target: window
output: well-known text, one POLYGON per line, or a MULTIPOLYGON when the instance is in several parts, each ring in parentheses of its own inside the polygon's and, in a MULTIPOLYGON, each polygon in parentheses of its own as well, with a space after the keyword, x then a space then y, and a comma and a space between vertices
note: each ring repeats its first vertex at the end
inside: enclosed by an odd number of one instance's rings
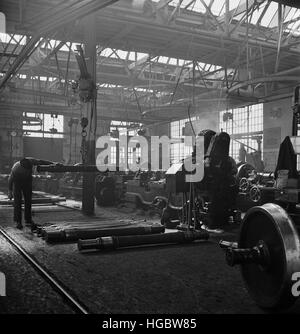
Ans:
POLYGON ((125 149, 124 147, 120 147, 119 150, 119 160, 120 164, 125 164, 125 149))
POLYGON ((47 114, 29 113, 23 112, 23 126, 24 136, 38 137, 57 138, 63 138, 63 128, 64 116, 55 114, 47 114))
POLYGON ((138 163, 138 162, 141 157, 141 148, 139 147, 134 148, 132 147, 128 147, 128 165, 131 165, 135 163, 135 164, 138 163), (135 154, 135 161, 134 161, 133 157, 134 159, 134 152, 135 154))
POLYGON ((235 160, 239 160, 239 153, 240 145, 243 144, 248 154, 257 151, 262 152, 263 130, 263 104, 257 104, 240 108, 232 109, 220 112, 220 124, 219 122, 220 131, 224 131, 228 133, 231 137, 230 154, 235 160))
MULTIPOLYGON (((128 136, 128 138, 131 136, 136 136, 138 131, 142 124, 141 123, 137 123, 122 121, 112 121, 110 127, 110 135, 115 138, 119 138, 119 136, 128 136)), ((112 146, 111 151, 111 163, 113 164, 117 163, 117 148, 112 146)), ((122 146, 119 150, 118 148, 119 154, 119 163, 121 164, 125 164, 125 152, 123 147, 122 146)), ((129 164, 133 164, 133 148, 128 147, 127 158, 127 163, 129 164)), ((136 148, 136 158, 141 157, 141 150, 140 148, 136 148)))
POLYGON ((128 147, 128 165, 134 164, 133 163, 133 149, 132 147, 128 147))
POLYGON ((110 163, 112 164, 116 164, 117 162, 116 157, 117 159, 116 153, 117 149, 116 151, 116 146, 112 146, 111 149, 111 154, 110 159, 111 159, 110 163))

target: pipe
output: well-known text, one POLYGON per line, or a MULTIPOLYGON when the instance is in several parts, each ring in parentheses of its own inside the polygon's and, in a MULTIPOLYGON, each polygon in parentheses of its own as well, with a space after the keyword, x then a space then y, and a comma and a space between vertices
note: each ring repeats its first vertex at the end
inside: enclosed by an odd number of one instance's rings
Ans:
POLYGON ((100 238, 84 240, 79 239, 78 244, 78 248, 80 251, 93 249, 104 250, 112 250, 124 247, 131 247, 149 244, 156 244, 185 243, 192 242, 195 240, 206 240, 209 238, 209 234, 205 231, 177 231, 179 232, 158 234, 140 235, 116 236, 100 237, 100 238))

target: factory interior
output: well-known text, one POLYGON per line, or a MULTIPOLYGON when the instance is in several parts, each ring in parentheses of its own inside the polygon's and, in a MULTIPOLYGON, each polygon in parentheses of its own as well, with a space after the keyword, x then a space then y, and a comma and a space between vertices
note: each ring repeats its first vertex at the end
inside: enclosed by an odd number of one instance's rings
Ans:
MULTIPOLYGON (((0 314, 196 315, 209 314, 300 314, 300 178, 300 0, 0 0, 0 314)), ((185 326, 197 325, 186 319, 185 326)))

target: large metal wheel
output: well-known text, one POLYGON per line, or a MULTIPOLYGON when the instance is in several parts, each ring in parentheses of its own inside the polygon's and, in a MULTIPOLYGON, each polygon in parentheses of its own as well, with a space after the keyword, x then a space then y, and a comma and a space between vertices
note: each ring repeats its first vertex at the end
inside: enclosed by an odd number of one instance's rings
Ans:
POLYGON ((244 217, 240 233, 239 248, 251 248, 263 241, 267 248, 269 255, 269 259, 267 265, 249 264, 242 264, 241 269, 242 275, 250 295, 261 308, 274 309, 280 309, 288 307, 292 305, 295 299, 291 292, 291 288, 293 284, 291 279, 293 272, 300 272, 300 243, 297 231, 291 219, 285 210, 276 204, 268 203, 264 205, 251 208, 244 217))

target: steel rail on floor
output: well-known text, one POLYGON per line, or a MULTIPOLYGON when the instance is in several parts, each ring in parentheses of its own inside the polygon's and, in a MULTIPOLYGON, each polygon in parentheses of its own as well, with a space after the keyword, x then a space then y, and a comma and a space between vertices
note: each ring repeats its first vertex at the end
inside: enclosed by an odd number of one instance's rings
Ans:
POLYGON ((6 233, 4 229, 0 227, 0 234, 19 252, 34 269, 38 272, 40 276, 44 278, 44 280, 48 282, 51 286, 65 301, 76 313, 83 314, 88 314, 90 313, 85 305, 84 305, 68 292, 57 279, 54 278, 49 271, 45 269, 25 250, 14 240, 6 233))

